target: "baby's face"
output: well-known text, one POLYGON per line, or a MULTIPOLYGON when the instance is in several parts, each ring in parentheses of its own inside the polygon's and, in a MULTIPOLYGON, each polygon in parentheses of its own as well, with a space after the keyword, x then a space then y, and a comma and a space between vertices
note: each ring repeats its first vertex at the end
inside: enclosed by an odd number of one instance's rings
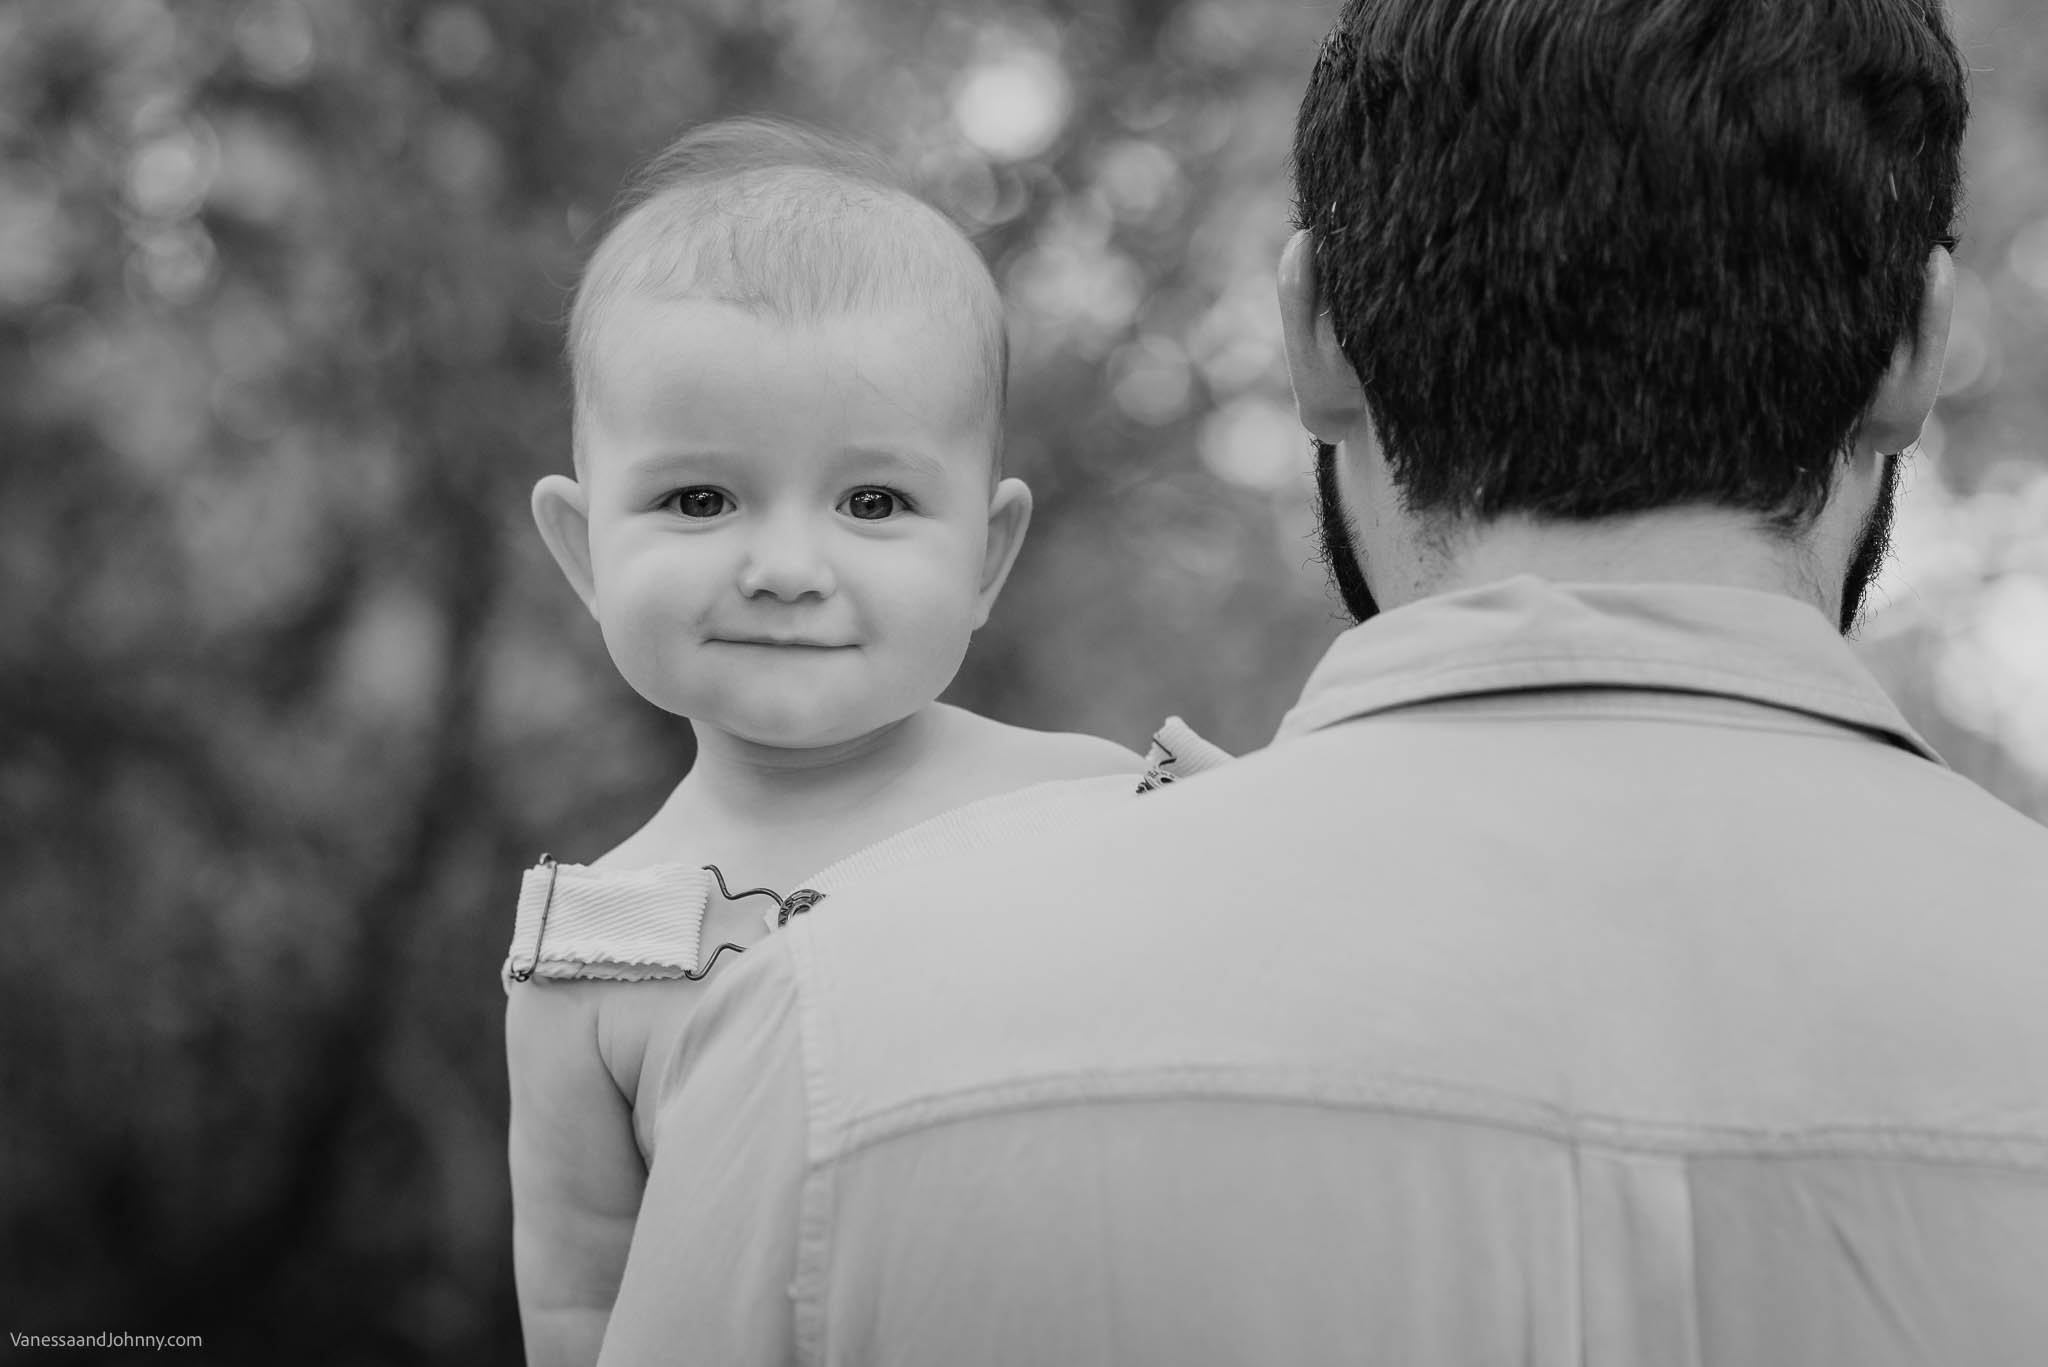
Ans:
POLYGON ((615 302, 593 346, 595 384, 585 425, 584 474, 597 614, 610 652, 627 681, 658 706, 757 744, 801 748, 848 741, 912 714, 948 686, 988 608, 982 574, 989 533, 991 437, 974 347, 924 314, 864 313, 793 325, 716 303, 628 297, 615 302))

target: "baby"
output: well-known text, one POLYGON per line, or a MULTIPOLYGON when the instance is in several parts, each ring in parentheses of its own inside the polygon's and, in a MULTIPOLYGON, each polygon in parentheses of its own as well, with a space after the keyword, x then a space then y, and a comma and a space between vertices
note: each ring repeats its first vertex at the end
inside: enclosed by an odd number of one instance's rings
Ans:
MULTIPOLYGON (((650 1155, 655 1092, 664 1057, 714 966, 860 872, 1018 834, 1087 778, 1133 787, 1144 766, 1132 751, 1090 736, 1025 731, 938 702, 1009 573, 1031 517, 1030 490, 999 470, 1007 348, 997 289, 977 253, 956 228, 861 152, 788 125, 744 119, 699 128, 659 155, 589 262, 571 313, 575 478, 552 474, 535 487, 532 506, 543 540, 598 624, 618 670, 647 700, 692 721, 696 762, 647 824, 588 867, 544 863, 527 874, 507 972, 516 1277, 531 1363, 594 1362, 626 1257, 650 1155)), ((1186 773, 1212 750, 1180 728, 1164 738, 1186 773)))

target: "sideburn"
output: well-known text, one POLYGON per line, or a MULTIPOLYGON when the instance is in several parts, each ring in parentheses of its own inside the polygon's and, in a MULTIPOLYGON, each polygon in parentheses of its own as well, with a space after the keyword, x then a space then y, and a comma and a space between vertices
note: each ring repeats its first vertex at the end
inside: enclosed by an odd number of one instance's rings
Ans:
POLYGON ((1356 529, 1343 507, 1337 484, 1336 470, 1337 446, 1315 441, 1315 469, 1316 511, 1321 557, 1329 578, 1346 610, 1356 624, 1376 616, 1380 611, 1368 584, 1356 547, 1356 529))
POLYGON ((1884 455, 1886 465, 1877 497, 1859 532, 1853 553, 1844 578, 1838 627, 1842 635, 1847 636, 1860 624, 1867 592, 1889 555, 1902 465, 1902 455, 1884 455))

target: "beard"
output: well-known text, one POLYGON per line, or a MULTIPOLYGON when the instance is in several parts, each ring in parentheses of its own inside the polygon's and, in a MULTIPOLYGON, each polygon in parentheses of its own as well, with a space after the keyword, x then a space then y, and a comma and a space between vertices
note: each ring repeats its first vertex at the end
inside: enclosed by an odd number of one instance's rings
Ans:
POLYGON ((1315 506, 1320 554, 1331 584, 1354 623, 1361 623, 1378 614, 1379 608, 1371 592, 1357 550, 1356 528, 1343 508, 1336 477, 1337 447, 1317 440, 1315 444, 1315 506))
MULTIPOLYGON (((1331 584, 1354 623, 1363 623, 1381 611, 1370 589, 1358 552, 1355 526, 1343 507, 1336 479, 1337 447, 1319 441, 1315 443, 1315 508, 1321 557, 1331 584)), ((1889 555, 1901 469, 1900 456, 1888 454, 1878 495, 1857 536, 1842 588, 1839 630, 1846 637, 1860 624, 1867 592, 1889 555)))
POLYGON ((1860 624, 1867 591, 1889 554, 1902 462, 1900 455, 1884 455, 1885 466, 1877 498, 1858 533, 1843 585, 1839 629, 1846 637, 1860 624))

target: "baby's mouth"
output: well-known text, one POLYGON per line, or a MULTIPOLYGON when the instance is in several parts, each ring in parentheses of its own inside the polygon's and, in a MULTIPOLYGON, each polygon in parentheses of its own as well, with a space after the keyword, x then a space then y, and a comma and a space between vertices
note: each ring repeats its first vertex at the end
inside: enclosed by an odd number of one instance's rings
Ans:
POLYGON ((713 643, 776 649, 827 651, 854 648, 854 643, 833 641, 800 636, 757 635, 712 637, 713 643))

